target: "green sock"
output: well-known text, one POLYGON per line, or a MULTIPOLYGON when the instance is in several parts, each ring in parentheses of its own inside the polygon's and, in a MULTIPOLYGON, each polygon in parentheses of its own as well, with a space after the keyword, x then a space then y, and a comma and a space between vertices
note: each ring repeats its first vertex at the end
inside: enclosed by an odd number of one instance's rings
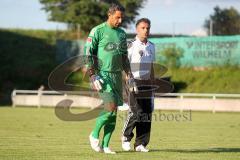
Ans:
POLYGON ((102 142, 102 147, 104 148, 108 147, 110 140, 112 134, 115 128, 116 122, 116 112, 112 112, 114 113, 109 117, 109 121, 105 124, 104 129, 104 134, 102 142))
POLYGON ((106 124, 109 119, 110 115, 111 117, 112 112, 107 111, 103 110, 99 115, 96 121, 96 123, 92 133, 92 136, 97 139, 99 139, 99 134, 102 127, 106 124))

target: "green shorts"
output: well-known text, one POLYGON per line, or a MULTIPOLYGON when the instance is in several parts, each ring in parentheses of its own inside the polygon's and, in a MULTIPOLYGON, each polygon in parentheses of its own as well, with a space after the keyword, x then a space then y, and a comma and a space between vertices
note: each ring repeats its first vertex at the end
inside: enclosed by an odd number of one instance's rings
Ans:
POLYGON ((119 106, 123 105, 122 86, 122 72, 112 72, 100 71, 99 75, 103 80, 104 82, 102 86, 102 90, 99 93, 100 96, 104 103, 105 104, 114 102, 117 106, 119 106))

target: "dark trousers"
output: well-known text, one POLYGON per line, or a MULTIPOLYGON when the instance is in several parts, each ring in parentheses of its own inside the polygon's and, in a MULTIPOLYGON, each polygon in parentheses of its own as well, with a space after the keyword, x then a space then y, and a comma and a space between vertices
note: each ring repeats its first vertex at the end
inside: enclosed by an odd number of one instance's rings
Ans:
POLYGON ((130 93, 128 94, 130 109, 128 113, 128 116, 123 128, 123 136, 125 137, 125 141, 131 141, 131 140, 134 136, 133 130, 136 128, 136 137, 134 147, 135 147, 142 144, 143 146, 147 146, 148 142, 149 144, 151 127, 151 122, 153 107, 152 93, 150 92, 141 92, 144 90, 148 89, 148 87, 140 87, 138 88, 140 92, 139 94, 130 93))

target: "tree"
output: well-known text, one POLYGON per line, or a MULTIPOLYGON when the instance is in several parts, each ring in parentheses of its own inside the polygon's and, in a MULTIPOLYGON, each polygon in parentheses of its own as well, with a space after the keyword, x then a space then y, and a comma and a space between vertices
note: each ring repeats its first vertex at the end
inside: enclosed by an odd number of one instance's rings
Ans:
POLYGON ((79 24, 81 28, 81 30, 85 32, 89 32, 91 28, 101 23, 105 20, 107 19, 107 10, 111 3, 115 3, 120 4, 126 9, 125 14, 125 20, 123 23, 123 27, 125 27, 129 24, 133 22, 136 16, 139 14, 138 11, 143 5, 144 0, 90 0, 40 0, 40 3, 44 5, 43 9, 48 13, 49 13, 49 20, 52 21, 67 23, 70 28, 76 29, 77 24, 79 24))
POLYGON ((205 20, 204 26, 208 31, 209 34, 210 23, 212 22, 212 34, 215 35, 233 35, 240 34, 240 15, 238 11, 234 8, 232 7, 228 9, 220 9, 217 5, 214 9, 214 14, 210 15, 210 18, 205 20))

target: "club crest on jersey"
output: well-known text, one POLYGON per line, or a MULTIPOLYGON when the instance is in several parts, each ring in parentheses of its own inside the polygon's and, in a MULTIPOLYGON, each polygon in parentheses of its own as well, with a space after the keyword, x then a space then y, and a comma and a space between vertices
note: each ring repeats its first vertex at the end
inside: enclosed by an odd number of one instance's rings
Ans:
POLYGON ((141 50, 140 49, 139 54, 142 58, 143 54, 143 51, 141 50))
POLYGON ((104 49, 107 51, 112 51, 118 48, 117 44, 113 42, 109 42, 109 44, 108 42, 104 49))

